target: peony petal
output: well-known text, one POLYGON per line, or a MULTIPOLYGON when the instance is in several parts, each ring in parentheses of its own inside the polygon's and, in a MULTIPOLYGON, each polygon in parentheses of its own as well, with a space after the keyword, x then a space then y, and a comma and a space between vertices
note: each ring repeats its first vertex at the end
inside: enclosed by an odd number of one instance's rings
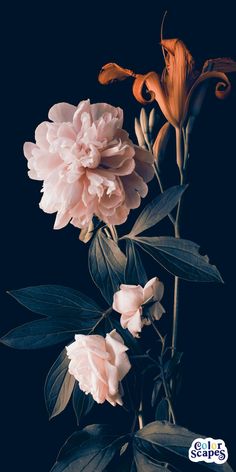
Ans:
MULTIPOLYGON (((106 335, 106 346, 107 352, 109 352, 111 357, 110 357, 112 364, 117 368, 116 375, 116 380, 121 381, 129 371, 131 367, 128 357, 125 351, 129 350, 124 344, 124 342, 120 335, 114 330, 106 335)), ((111 393, 110 387, 108 392, 111 393)), ((118 381, 117 384, 118 386, 118 381)))
POLYGON ((55 104, 51 107, 49 111, 48 116, 51 121, 58 122, 72 122, 73 118, 73 116, 76 110, 76 106, 73 105, 68 103, 63 102, 55 104))
POLYGON ((165 311, 164 307, 158 302, 156 302, 150 307, 149 312, 150 316, 155 320, 160 320, 160 319, 165 311))
POLYGON ((23 152, 26 158, 26 159, 30 159, 32 157, 32 153, 33 149, 37 148, 37 145, 35 143, 29 142, 25 142, 23 146, 23 152))
POLYGON ((98 103, 96 104, 91 104, 91 112, 93 120, 95 121, 97 120, 105 114, 103 113, 110 113, 114 119, 115 117, 119 122, 121 128, 123 124, 123 110, 119 107, 115 107, 106 103, 98 103))
POLYGON ((133 337, 139 337, 139 333, 141 332, 142 328, 142 320, 141 318, 142 310, 140 309, 136 311, 133 316, 132 316, 127 324, 127 329, 129 330, 133 337))
POLYGON ((164 292, 164 284, 156 277, 154 277, 147 282, 143 290, 144 290, 144 300, 146 301, 151 298, 153 297, 154 300, 159 301, 162 299, 164 292))
POLYGON ((48 150, 49 146, 49 143, 47 139, 48 126, 48 122, 45 121, 38 125, 35 131, 35 139, 37 146, 39 146, 41 149, 48 150))
POLYGON ((151 152, 136 145, 134 145, 135 155, 135 159, 141 162, 144 162, 149 164, 153 164, 154 162, 154 158, 152 153, 151 152))
POLYGON ((122 314, 128 312, 135 311, 142 305, 143 301, 143 288, 139 285, 136 286, 122 285, 122 288, 114 294, 113 303, 113 309, 122 314))

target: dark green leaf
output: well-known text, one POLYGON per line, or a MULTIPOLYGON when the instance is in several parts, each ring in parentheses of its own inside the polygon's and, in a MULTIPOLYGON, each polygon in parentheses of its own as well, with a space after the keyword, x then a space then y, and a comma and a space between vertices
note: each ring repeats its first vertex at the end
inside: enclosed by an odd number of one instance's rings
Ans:
MULTIPOLYGON (((141 452, 137 449, 135 449, 134 454, 137 472, 173 472, 173 470, 174 469, 170 469, 166 463, 157 461, 155 458, 151 458, 147 455, 141 452)), ((174 470, 176 472, 182 472, 182 471, 175 469, 174 470)))
POLYGON ((161 378, 159 378, 155 381, 152 393, 151 403, 152 407, 154 407, 158 398, 162 385, 162 381, 161 378))
MULTIPOLYGON (((41 285, 39 286, 34 286, 10 291, 9 294, 15 298, 20 303, 32 311, 38 314, 55 317, 64 316, 68 317, 77 315, 81 311, 85 312, 86 311, 98 313, 102 311, 95 302, 87 296, 74 289, 58 285, 41 285)), ((84 313, 84 317, 88 315, 84 313)))
POLYGON ((103 472, 116 453, 127 440, 128 436, 124 435, 121 436, 115 432, 113 427, 109 425, 91 425, 84 428, 83 430, 75 432, 67 441, 62 448, 55 464, 50 472, 103 472))
POLYGON ((167 380, 171 379, 176 372, 181 362, 181 360, 183 353, 179 352, 175 352, 173 356, 168 360, 166 362, 164 366, 164 370, 165 376, 167 380))
POLYGON ((90 246, 89 253, 89 269, 94 282, 100 290, 103 296, 108 303, 108 304, 112 304, 113 300, 113 294, 118 290, 121 283, 124 283, 124 275, 126 263, 126 257, 113 240, 106 237, 102 230, 98 230, 90 246))
POLYGON ((92 408, 94 404, 94 400, 91 394, 87 394, 87 395, 82 391, 80 390, 78 382, 75 383, 73 394, 73 406, 74 410, 77 420, 77 425, 81 424, 80 423, 81 418, 85 416, 89 413, 92 408))
POLYGON ((133 240, 145 251, 149 254, 167 270, 174 275, 189 281, 202 282, 223 282, 220 274, 218 270, 215 266, 210 264, 207 255, 203 256, 199 254, 199 246, 195 243, 191 241, 172 237, 140 237, 133 240))
POLYGON ((66 353, 66 350, 64 349, 59 356, 55 362, 52 366, 48 374, 46 379, 44 392, 45 394, 45 400, 50 419, 58 415, 64 410, 68 403, 70 399, 73 389, 75 381, 74 377, 70 375, 68 370, 69 360, 66 353))
POLYGON ((11 347, 21 349, 37 349, 61 343, 73 338, 75 332, 83 331, 83 329, 78 329, 75 325, 74 321, 58 319, 52 319, 51 318, 44 320, 38 320, 25 324, 14 329, 1 338, 1 341, 5 344, 11 347))
POLYGON ((156 197, 153 201, 146 205, 136 221, 133 227, 129 236, 132 235, 132 237, 146 230, 155 225, 169 214, 177 204, 187 187, 186 185, 184 186, 175 186, 168 189, 156 197))
POLYGON ((123 447, 126 446, 125 452, 121 454, 120 450, 116 453, 113 459, 106 469, 106 471, 104 472, 134 472, 133 463, 134 459, 133 458, 133 451, 132 442, 130 442, 130 444, 125 443, 123 447))
POLYGON ((170 419, 169 418, 169 411, 168 402, 164 397, 159 403, 157 406, 155 414, 155 419, 161 421, 170 419))
POLYGON ((138 250, 134 245, 133 241, 127 238, 126 243, 126 248, 127 262, 125 272, 125 280, 127 284, 134 285, 139 285, 139 284, 143 286, 147 283, 148 279, 138 250))
POLYGON ((148 471, 155 470, 159 471, 170 470, 175 470, 181 472, 189 472, 193 470, 203 471, 206 469, 219 472, 233 472, 231 468, 227 463, 220 465, 213 463, 207 463, 203 462, 199 463, 192 463, 188 457, 188 452, 191 445, 194 440, 202 436, 201 434, 197 434, 177 425, 174 425, 165 421, 161 422, 157 421, 147 425, 141 430, 136 433, 134 441, 135 458, 138 472, 142 470, 148 471), (166 469, 160 468, 162 463, 168 463, 170 468, 166 469))

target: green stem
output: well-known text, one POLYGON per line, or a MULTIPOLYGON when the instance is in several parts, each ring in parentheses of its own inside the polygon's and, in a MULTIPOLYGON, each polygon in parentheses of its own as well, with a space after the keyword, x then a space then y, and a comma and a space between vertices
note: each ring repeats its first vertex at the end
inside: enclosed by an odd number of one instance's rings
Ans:
POLYGON ((165 393, 166 398, 168 402, 169 407, 169 411, 172 417, 173 424, 176 424, 176 420, 173 408, 172 403, 170 396, 169 389, 166 382, 164 371, 163 367, 162 360, 160 360, 160 364, 162 380, 163 385, 165 393))
MULTIPOLYGON (((160 177, 155 161, 153 165, 155 175, 157 179, 160 189, 161 193, 165 192, 164 191, 162 183, 160 177)), ((175 225, 175 220, 171 214, 172 213, 168 214, 168 217, 173 225, 175 225)))
MULTIPOLYGON (((180 285, 180 281, 179 277, 175 276, 174 287, 174 292, 173 315, 173 321, 172 344, 172 357, 177 348, 178 321, 179 315, 179 301, 180 285)), ((176 129, 176 156, 177 164, 179 168, 180 176, 180 183, 182 186, 184 182, 183 169, 183 156, 184 152, 183 137, 182 130, 177 128, 176 129)), ((181 198, 178 205, 174 228, 175 230, 175 237, 180 239, 180 229, 181 217, 182 205, 183 199, 181 198)))
POLYGON ((158 329, 155 324, 151 316, 149 316, 149 319, 154 330, 156 332, 160 339, 162 345, 162 349, 161 354, 163 354, 165 347, 165 338, 163 337, 158 329))
POLYGON ((100 323, 101 323, 103 319, 104 319, 112 312, 113 308, 111 307, 109 307, 106 311, 102 313, 102 315, 91 330, 89 331, 88 335, 92 334, 100 323))

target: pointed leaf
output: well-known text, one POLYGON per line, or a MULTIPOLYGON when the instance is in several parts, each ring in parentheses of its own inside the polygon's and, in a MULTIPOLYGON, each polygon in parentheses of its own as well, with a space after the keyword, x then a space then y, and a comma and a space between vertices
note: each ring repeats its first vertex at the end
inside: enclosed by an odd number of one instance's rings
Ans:
POLYGON ((177 204, 187 187, 186 185, 184 186, 175 186, 170 188, 166 190, 161 194, 156 197, 153 201, 146 205, 136 221, 133 227, 129 236, 134 236, 146 230, 155 225, 169 214, 177 204))
POLYGON ((155 419, 160 421, 164 420, 168 420, 169 418, 169 410, 168 401, 164 398, 158 403, 155 414, 155 419))
MULTIPOLYGON (((46 320, 38 320, 25 324, 14 329, 1 338, 2 343, 11 347, 19 349, 37 349, 61 343, 73 338, 74 333, 79 332, 79 328, 75 326, 74 322, 63 320, 56 320, 50 318, 46 320)), ((84 331, 81 328, 80 331, 84 331)))
POLYGON ((94 404, 94 400, 91 394, 87 394, 87 395, 82 391, 80 390, 78 382, 75 383, 73 394, 73 406, 74 410, 77 420, 77 425, 81 424, 80 423, 81 418, 85 416, 89 413, 92 408, 94 404))
POLYGON ((135 461, 136 467, 137 472, 182 472, 182 468, 181 471, 178 469, 169 468, 167 463, 157 461, 157 460, 153 458, 149 458, 149 456, 145 454, 142 454, 139 450, 135 449, 134 452, 135 461))
POLYGON ((74 433, 67 441, 62 448, 56 462, 51 471, 52 472, 95 472, 103 472, 116 453, 122 446, 127 441, 128 435, 121 435, 115 432, 113 427, 109 425, 89 425, 82 430, 74 433))
POLYGON ((207 255, 203 256, 199 254, 199 246, 195 243, 191 241, 172 237, 141 237, 133 239, 142 249, 153 257, 157 261, 168 271, 174 275, 189 281, 202 282, 223 282, 220 274, 218 270, 215 266, 210 264, 207 255))
POLYGON ((66 353, 65 348, 63 350, 49 371, 46 380, 44 389, 46 406, 49 414, 50 419, 58 415, 64 410, 68 403, 70 399, 73 389, 75 381, 74 377, 70 375, 68 370, 69 360, 66 353))
POLYGON ((87 296, 78 291, 71 288, 58 285, 41 285, 39 286, 34 286, 10 291, 9 294, 15 298, 18 302, 32 311, 39 314, 53 317, 75 315, 82 311, 97 312, 101 313, 101 310, 95 302, 87 296))
POLYGON ((126 250, 127 260, 125 272, 125 280, 127 284, 133 285, 137 285, 139 284, 143 286, 147 283, 148 279, 138 250, 135 246, 132 240, 127 239, 126 242, 126 250))
POLYGON ((209 470, 221 472, 233 472, 230 466, 226 463, 219 465, 212 463, 201 462, 200 464, 192 463, 188 457, 188 452, 191 445, 194 440, 200 437, 205 437, 200 434, 193 433, 185 428, 167 422, 156 421, 147 425, 136 433, 134 440, 135 458, 138 469, 138 472, 142 470, 149 471, 163 471, 167 469, 161 469, 161 464, 168 463, 171 468, 166 470, 173 470, 184 472, 189 472, 193 470, 209 470), (139 468, 141 460, 142 462, 143 469, 139 468))
POLYGON ((158 398, 162 385, 162 381, 161 378, 159 378, 155 381, 152 394, 151 403, 152 407, 154 407, 158 398))
POLYGON ((126 257, 113 240, 106 237, 104 233, 99 229, 90 246, 89 253, 89 269, 94 282, 100 290, 103 296, 108 303, 108 304, 112 304, 113 300, 113 295, 119 288, 120 284, 124 282, 124 275, 126 263, 126 257))

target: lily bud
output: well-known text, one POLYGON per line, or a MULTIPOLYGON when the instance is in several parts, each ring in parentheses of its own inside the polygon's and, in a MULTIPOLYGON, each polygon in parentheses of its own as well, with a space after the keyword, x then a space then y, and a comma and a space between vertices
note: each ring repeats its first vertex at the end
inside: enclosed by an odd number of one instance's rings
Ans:
POLYGON ((140 122, 142 130, 144 134, 144 135, 148 133, 149 129, 148 120, 147 114, 144 108, 142 108, 140 114, 140 122))
POLYGON ((139 146, 144 148, 146 149, 145 141, 141 126, 139 121, 136 117, 135 120, 135 132, 139 146))
POLYGON ((149 123, 148 121, 149 129, 149 133, 152 134, 154 127, 156 123, 156 115, 155 108, 153 108, 150 113, 149 116, 149 123))
POLYGON ((160 172, 160 167, 162 163, 163 159, 164 160, 167 147, 169 140, 172 127, 171 126, 168 122, 166 122, 159 131, 155 142, 153 148, 153 153, 155 158, 158 171, 160 172))

